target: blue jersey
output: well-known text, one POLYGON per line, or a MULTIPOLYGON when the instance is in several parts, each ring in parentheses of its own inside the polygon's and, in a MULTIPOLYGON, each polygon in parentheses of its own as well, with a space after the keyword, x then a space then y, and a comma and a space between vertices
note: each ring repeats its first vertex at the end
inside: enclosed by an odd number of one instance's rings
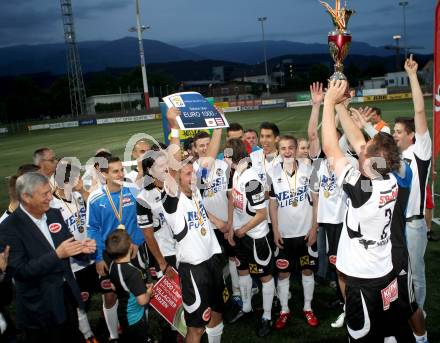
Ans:
MULTIPOLYGON (((131 189, 127 187, 122 187, 122 221, 120 223, 113 210, 106 193, 106 186, 104 186, 91 194, 88 200, 87 213, 87 228, 88 236, 96 241, 97 246, 96 253, 96 263, 103 260, 102 254, 105 249, 105 242, 110 233, 117 229, 119 224, 123 224, 130 237, 133 244, 139 245, 144 242, 144 237, 142 232, 137 223, 136 204, 136 193, 131 189)), ((110 194, 117 212, 119 210, 120 192, 109 193, 110 194)))

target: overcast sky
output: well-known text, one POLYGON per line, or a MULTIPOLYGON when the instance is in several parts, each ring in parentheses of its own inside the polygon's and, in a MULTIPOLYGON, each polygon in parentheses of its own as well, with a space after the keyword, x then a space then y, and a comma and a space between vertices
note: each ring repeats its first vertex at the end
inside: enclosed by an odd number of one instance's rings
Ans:
MULTIPOLYGON (((267 39, 325 43, 327 32, 332 28, 330 18, 317 0, 168 0, 141 0, 141 22, 152 27, 144 37, 183 47, 216 42, 232 42, 253 41, 261 39, 261 28, 255 19, 259 16, 268 16, 265 26, 267 39)), ((0 46, 59 42, 63 41, 63 33, 59 0, 17 0, 0 2, 0 46)), ((127 29, 135 24, 134 0, 72 0, 78 41, 99 40, 112 40, 130 35, 127 29)), ((353 35, 353 40, 365 42, 376 46, 393 43, 392 36, 403 32, 403 14, 398 0, 352 0, 347 3, 358 12, 350 20, 349 27, 353 35)), ((433 29, 435 0, 408 0, 407 15, 407 40, 409 46, 420 46, 424 48, 421 52, 430 54, 433 50, 433 29)), ((334 7, 334 0, 328 0, 329 4, 334 7)))

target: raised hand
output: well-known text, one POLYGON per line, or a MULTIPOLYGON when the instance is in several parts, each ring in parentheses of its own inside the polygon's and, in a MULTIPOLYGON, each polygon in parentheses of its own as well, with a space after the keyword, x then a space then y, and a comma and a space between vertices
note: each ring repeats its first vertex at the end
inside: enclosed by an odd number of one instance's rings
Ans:
POLYGON ((329 101, 333 104, 337 104, 344 100, 345 100, 345 94, 344 96, 347 86, 347 81, 343 80, 334 80, 330 81, 329 86, 325 95, 325 101, 329 101))
POLYGON ((178 123, 176 118, 181 114, 180 110, 174 107, 173 107, 169 109, 168 110, 166 115, 170 128, 179 129, 178 123))
POLYGON ((323 84, 318 82, 315 82, 310 85, 310 89, 312 104, 315 105, 320 105, 324 99, 324 94, 325 96, 323 89, 323 84))
POLYGON ((407 72, 408 76, 412 76, 417 75, 418 66, 417 62, 413 60, 413 55, 412 53, 408 59, 406 59, 404 67, 406 72, 407 72))

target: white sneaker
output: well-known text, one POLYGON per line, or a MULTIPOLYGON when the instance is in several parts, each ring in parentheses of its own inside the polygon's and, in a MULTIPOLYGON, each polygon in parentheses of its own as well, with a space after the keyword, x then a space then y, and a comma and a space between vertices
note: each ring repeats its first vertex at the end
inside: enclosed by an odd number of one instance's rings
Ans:
POLYGON ((343 327, 345 319, 345 312, 342 312, 338 317, 332 324, 331 322, 331 327, 334 328, 339 328, 343 327))

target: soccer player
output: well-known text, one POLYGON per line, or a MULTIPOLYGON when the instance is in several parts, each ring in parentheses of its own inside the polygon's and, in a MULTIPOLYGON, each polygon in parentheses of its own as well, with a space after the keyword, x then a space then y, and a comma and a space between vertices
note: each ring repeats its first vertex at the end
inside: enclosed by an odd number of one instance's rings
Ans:
MULTIPOLYGON (((229 166, 225 160, 216 159, 209 169, 200 167, 198 160, 193 163, 193 167, 200 181, 204 186, 200 191, 202 196, 204 205, 211 223, 214 224, 216 236, 225 253, 229 260, 228 265, 231 278, 232 288, 232 300, 241 307, 240 290, 238 278, 238 274, 235 261, 235 249, 229 243, 227 239, 228 227, 228 187, 230 170, 229 166)), ((200 132, 194 138, 194 147, 198 157, 202 159, 207 157, 207 152, 211 139, 210 135, 205 132, 200 132)))
POLYGON ((270 243, 271 239, 269 227, 267 220, 267 210, 265 202, 265 191, 263 183, 250 162, 249 156, 243 142, 236 139, 232 139, 227 142, 227 158, 231 160, 231 164, 234 171, 232 178, 232 196, 229 201, 233 210, 232 226, 229 233, 229 240, 231 245, 235 245, 238 264, 240 292, 243 303, 242 310, 238 312, 231 322, 235 321, 252 311, 251 301, 252 291, 252 280, 250 273, 262 281, 263 306, 264 313, 258 325, 257 335, 261 337, 267 336, 271 330, 271 313, 275 287, 272 275, 273 252, 270 243))
POLYGON ((303 138, 300 138, 296 141, 298 142, 297 145, 296 158, 303 163, 307 163, 310 164, 309 145, 309 143, 307 139, 303 138))
POLYGON ((169 172, 168 167, 168 157, 166 151, 162 150, 159 146, 153 145, 152 149, 142 158, 142 168, 144 177, 146 184, 144 188, 139 194, 137 198, 137 215, 138 225, 142 230, 149 249, 154 258, 154 266, 157 277, 160 277, 165 274, 172 277, 172 271, 176 266, 176 243, 173 236, 171 228, 166 220, 163 207, 162 198, 165 176, 169 172))
MULTIPOLYGON (((188 162, 182 166, 176 166, 176 161, 180 161, 180 148, 178 124, 176 118, 180 113, 178 109, 172 108, 166 113, 171 131, 171 144, 169 148, 170 153, 174 151, 174 160, 169 163, 171 172, 165 181, 163 196, 163 205, 166 220, 172 229, 176 240, 178 271, 181 279, 182 295, 185 319, 188 329, 186 340, 189 343, 199 342, 206 328, 209 343, 220 343, 223 330, 222 314, 224 305, 223 298, 224 282, 222 272, 222 266, 221 249, 214 232, 213 226, 208 217, 197 183, 197 179, 192 163, 188 162)), ((205 158, 199 159, 200 167, 209 169, 214 162, 219 148, 221 136, 221 130, 217 129, 214 133, 205 158)))
MULTIPOLYGON (((86 212, 85 201, 78 190, 82 190, 82 184, 79 180, 79 176, 80 170, 73 167, 71 163, 67 161, 61 160, 58 164, 55 176, 55 188, 52 200, 50 206, 59 209, 68 227, 70 232, 76 240, 81 240, 87 237, 86 226, 86 212)), ((89 258, 85 259, 78 259, 71 257, 71 268, 80 289, 82 299, 86 305, 86 310, 81 309, 77 309, 78 313, 79 328, 87 343, 96 343, 97 341, 92 331, 88 320, 86 311, 89 307, 91 297, 95 292, 99 290, 99 281, 95 265, 93 260, 89 258)))
MULTIPOLYGON (((133 148, 132 152, 132 156, 133 160, 139 161, 142 156, 150 149, 150 145, 144 140, 146 139, 141 139, 136 142, 133 148)), ((139 170, 137 165, 135 168, 125 175, 125 179, 127 182, 136 183, 136 181, 142 176, 141 174, 138 178, 139 170)))
POLYGON ((100 170, 106 180, 106 185, 102 186, 90 195, 87 204, 87 232, 88 236, 96 240, 97 244, 96 254, 95 258, 96 262, 96 270, 100 278, 100 284, 102 289, 104 301, 103 311, 110 334, 110 339, 118 339, 117 300, 116 294, 112 291, 108 274, 108 269, 111 259, 105 252, 105 241, 111 232, 119 228, 125 229, 130 236, 133 246, 133 258, 137 253, 137 247, 145 241, 142 232, 137 225, 135 192, 123 184, 124 176, 124 171, 122 163, 118 157, 112 156, 107 159, 107 166, 101 166, 100 170))
POLYGON ((397 146, 389 134, 381 133, 366 143, 362 134, 350 117, 347 110, 341 107, 347 85, 347 81, 331 81, 325 96, 322 129, 322 140, 323 150, 336 174, 340 185, 348 196, 348 207, 338 249, 336 267, 346 275, 346 322, 350 341, 375 342, 383 341, 389 327, 408 328, 408 324, 403 313, 394 310, 399 296, 396 277, 393 268, 390 236, 391 224, 398 194, 398 183, 392 172, 400 169, 401 161, 397 146), (338 144, 338 138, 335 124, 334 111, 336 106, 342 126, 347 137, 359 157, 360 171, 355 169, 347 160, 338 144))
POLYGON ((318 199, 316 193, 311 192, 310 179, 312 172, 312 167, 299 161, 295 157, 297 149, 297 140, 292 136, 282 136, 279 141, 279 161, 269 170, 268 175, 271 184, 269 208, 275 244, 279 250, 275 257, 275 263, 278 273, 278 283, 277 288, 281 306, 280 315, 274 326, 279 330, 284 328, 291 316, 288 305, 289 289, 290 284, 289 280, 291 272, 296 269, 301 270, 304 299, 303 312, 309 326, 318 326, 319 322, 312 310, 311 303, 313 299, 314 287, 314 275, 313 271, 316 262, 314 255, 309 248, 316 243, 316 239, 318 226, 316 220, 317 203, 318 199))
POLYGON ((403 158, 411 167, 413 175, 412 184, 406 214, 406 233, 413 280, 414 284, 416 300, 421 309, 423 309, 426 296, 426 288, 424 256, 427 243, 427 229, 426 222, 424 218, 426 202, 426 189, 431 162, 432 152, 432 145, 426 117, 423 94, 417 76, 418 64, 413 60, 412 55, 405 61, 405 69, 408 75, 410 82, 415 113, 414 118, 410 118, 400 117, 395 119, 394 131, 393 136, 403 158))
POLYGON ((259 150, 260 148, 258 145, 258 134, 256 130, 252 129, 247 129, 244 133, 244 139, 248 142, 252 149, 252 151, 259 150))
POLYGON ((269 189, 267 183, 267 171, 276 163, 276 159, 278 155, 277 144, 279 140, 280 131, 276 124, 268 122, 263 122, 260 126, 260 145, 262 149, 252 152, 250 156, 252 164, 252 168, 255 170, 264 186, 265 190, 268 191, 269 189))

